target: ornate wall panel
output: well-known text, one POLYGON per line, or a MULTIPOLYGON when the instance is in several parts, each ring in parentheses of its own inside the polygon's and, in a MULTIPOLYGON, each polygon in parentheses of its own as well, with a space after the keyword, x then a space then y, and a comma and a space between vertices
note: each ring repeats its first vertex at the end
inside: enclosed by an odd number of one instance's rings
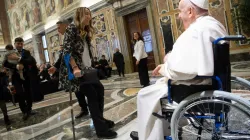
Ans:
POLYGON ((11 35, 12 39, 18 36, 22 36, 25 32, 30 31, 38 27, 42 26, 47 22, 54 19, 63 13, 71 9, 73 5, 74 7, 74 3, 78 2, 80 0, 5 0, 7 5, 7 10, 9 22, 11 23, 11 28, 10 26, 11 31, 11 35))
POLYGON ((112 59, 115 48, 120 48, 117 32, 117 28, 113 9, 110 7, 106 7, 92 14, 93 20, 93 25, 95 29, 95 34, 92 42, 94 47, 95 56, 99 58, 97 59, 100 59, 102 55, 105 55, 107 60, 113 61, 112 60, 112 59))
POLYGON ((1 20, 0 22, 0 45, 4 44, 3 32, 1 24, 1 20))
POLYGON ((60 49, 60 45, 62 45, 62 42, 63 36, 59 35, 58 31, 56 30, 55 30, 51 32, 46 34, 46 37, 47 45, 49 53, 50 61, 51 63, 55 63, 56 61, 59 57, 60 51, 59 53, 60 49))
POLYGON ((0 52, 0 68, 1 68, 3 60, 4 60, 5 55, 6 51, 3 49, 1 49, 0 52))
POLYGON ((25 44, 24 45, 24 49, 29 50, 31 55, 34 57, 35 57, 34 47, 33 46, 33 42, 32 41, 25 44))

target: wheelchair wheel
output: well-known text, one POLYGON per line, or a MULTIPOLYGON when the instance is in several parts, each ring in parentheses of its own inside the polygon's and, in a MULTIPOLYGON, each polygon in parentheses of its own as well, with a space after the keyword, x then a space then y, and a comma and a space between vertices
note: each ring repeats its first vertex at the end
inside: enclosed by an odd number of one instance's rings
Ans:
POLYGON ((223 140, 230 139, 245 140, 250 139, 250 105, 249 101, 242 98, 231 93, 220 91, 205 91, 198 93, 194 94, 188 97, 179 104, 178 108, 176 108, 173 114, 171 121, 171 135, 174 140, 223 140))

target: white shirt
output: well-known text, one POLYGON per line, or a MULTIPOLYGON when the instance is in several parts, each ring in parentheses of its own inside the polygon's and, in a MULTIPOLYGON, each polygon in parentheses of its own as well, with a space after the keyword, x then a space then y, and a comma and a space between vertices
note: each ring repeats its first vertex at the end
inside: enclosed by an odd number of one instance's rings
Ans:
POLYGON ((177 40, 174 45, 172 51, 169 55, 166 62, 163 64, 159 73, 168 78, 178 82, 186 85, 203 83, 206 84, 212 81, 208 80, 204 83, 205 80, 190 80, 197 76, 212 76, 214 72, 214 64, 213 53, 212 42, 218 38, 223 37, 227 35, 226 31, 222 24, 211 16, 204 16, 200 17, 192 24, 190 26, 177 40))
POLYGON ((137 41, 134 47, 134 52, 133 56, 135 57, 137 61, 139 61, 144 58, 148 57, 147 53, 145 52, 144 43, 142 40, 138 40, 140 41, 137 41))
POLYGON ((91 67, 91 58, 90 58, 88 45, 86 41, 84 41, 84 52, 82 54, 82 63, 83 61, 82 69, 86 68, 87 67, 91 67))

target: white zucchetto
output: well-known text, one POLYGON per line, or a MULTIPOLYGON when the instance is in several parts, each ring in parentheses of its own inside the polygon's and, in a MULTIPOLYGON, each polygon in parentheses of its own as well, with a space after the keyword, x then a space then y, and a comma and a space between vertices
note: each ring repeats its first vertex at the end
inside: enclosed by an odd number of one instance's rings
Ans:
POLYGON ((202 9, 208 10, 209 6, 209 4, 208 0, 190 0, 191 2, 197 6, 202 9))

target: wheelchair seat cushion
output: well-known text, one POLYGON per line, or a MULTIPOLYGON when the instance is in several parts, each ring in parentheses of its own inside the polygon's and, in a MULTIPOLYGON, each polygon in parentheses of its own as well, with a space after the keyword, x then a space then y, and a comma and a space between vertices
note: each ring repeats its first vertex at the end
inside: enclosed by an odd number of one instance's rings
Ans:
POLYGON ((171 97, 175 102, 179 103, 187 97, 198 92, 201 92, 207 90, 214 90, 217 88, 212 85, 189 85, 191 86, 183 85, 172 85, 171 88, 171 97))
MULTIPOLYGON (((200 92, 208 90, 216 90, 217 88, 217 86, 211 85, 193 85, 189 86, 183 85, 172 85, 171 91, 171 95, 173 100, 174 101, 178 103, 179 103, 187 97, 198 92, 200 92)), ((192 112, 210 113, 212 113, 212 112, 208 112, 210 109, 210 111, 212 110, 214 114, 215 113, 219 113, 218 114, 223 111, 223 112, 227 112, 229 111, 229 107, 222 104, 206 103, 208 104, 203 104, 201 107, 197 106, 192 107, 190 110, 192 112)), ((227 102, 230 102, 230 100, 222 99, 218 97, 218 99, 223 100, 227 102)))

